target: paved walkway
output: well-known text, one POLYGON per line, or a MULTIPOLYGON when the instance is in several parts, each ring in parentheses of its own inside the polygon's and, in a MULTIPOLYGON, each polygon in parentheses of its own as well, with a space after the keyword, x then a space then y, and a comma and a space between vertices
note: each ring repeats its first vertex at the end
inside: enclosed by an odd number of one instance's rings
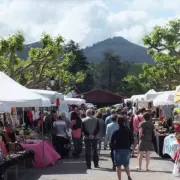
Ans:
MULTIPOLYGON (((117 180, 116 172, 111 171, 111 161, 109 155, 109 151, 107 150, 108 151, 103 151, 100 157, 100 169, 96 169, 88 170, 86 168, 85 162, 83 157, 80 159, 75 159, 61 160, 53 167, 51 167, 43 169, 28 169, 21 171, 20 172, 20 176, 19 180, 27 180, 25 179, 34 180, 117 180)), ((179 179, 172 176, 173 163, 169 160, 160 158, 155 154, 153 152, 150 168, 153 172, 147 172, 143 171, 139 172, 136 171, 136 167, 139 160, 135 158, 131 159, 131 166, 130 164, 132 179, 135 180, 174 180, 179 179)), ((126 180, 127 178, 124 172, 123 173, 122 180, 126 180)), ((145 168, 145 162, 143 167, 145 168)))

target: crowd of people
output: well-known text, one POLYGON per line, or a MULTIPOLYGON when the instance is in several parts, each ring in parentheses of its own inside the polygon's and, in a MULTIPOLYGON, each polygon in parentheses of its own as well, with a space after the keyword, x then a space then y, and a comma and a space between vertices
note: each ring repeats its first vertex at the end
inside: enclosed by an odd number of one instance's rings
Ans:
POLYGON ((137 111, 134 115, 132 110, 128 108, 119 108, 116 110, 111 110, 107 108, 104 114, 93 109, 87 109, 85 113, 82 111, 75 110, 70 112, 70 119, 67 118, 64 113, 57 117, 56 111, 52 111, 50 115, 46 117, 45 122, 45 134, 50 135, 51 133, 53 144, 57 151, 61 156, 63 158, 68 157, 70 150, 72 147, 71 138, 73 142, 73 154, 75 158, 79 158, 81 156, 83 147, 83 141, 85 148, 85 156, 87 168, 91 170, 91 158, 95 168, 99 168, 99 157, 103 143, 105 151, 108 145, 111 151, 112 166, 113 170, 117 170, 118 179, 121 180, 121 166, 124 166, 125 171, 128 177, 128 180, 131 180, 130 171, 129 167, 130 157, 136 157, 140 160, 136 170, 141 170, 142 166, 142 163, 144 152, 146 156, 146 171, 149 171, 150 153, 153 149, 153 145, 152 141, 154 136, 156 132, 152 120, 152 113, 143 109, 137 111), (137 156, 134 155, 137 153, 137 156))

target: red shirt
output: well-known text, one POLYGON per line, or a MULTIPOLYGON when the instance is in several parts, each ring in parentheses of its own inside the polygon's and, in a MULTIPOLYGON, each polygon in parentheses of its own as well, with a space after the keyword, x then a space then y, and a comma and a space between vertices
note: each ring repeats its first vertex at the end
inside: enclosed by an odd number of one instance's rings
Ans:
MULTIPOLYGON (((80 138, 81 136, 81 128, 79 128, 75 130, 72 130, 72 136, 75 138, 80 138)), ((71 129, 76 123, 76 120, 72 120, 70 125, 71 129)))

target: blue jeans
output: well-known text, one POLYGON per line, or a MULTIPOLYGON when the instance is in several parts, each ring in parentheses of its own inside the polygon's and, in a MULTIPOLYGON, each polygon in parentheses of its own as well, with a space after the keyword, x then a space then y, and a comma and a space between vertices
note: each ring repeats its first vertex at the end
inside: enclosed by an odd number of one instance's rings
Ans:
POLYGON ((129 167, 130 155, 130 150, 128 149, 116 149, 118 150, 114 150, 114 158, 116 166, 119 167, 123 166, 125 167, 129 167))
POLYGON ((82 141, 81 143, 82 139, 80 138, 73 138, 74 147, 74 151, 76 152, 74 152, 77 157, 78 154, 79 156, 82 151, 82 145, 81 147, 82 141))

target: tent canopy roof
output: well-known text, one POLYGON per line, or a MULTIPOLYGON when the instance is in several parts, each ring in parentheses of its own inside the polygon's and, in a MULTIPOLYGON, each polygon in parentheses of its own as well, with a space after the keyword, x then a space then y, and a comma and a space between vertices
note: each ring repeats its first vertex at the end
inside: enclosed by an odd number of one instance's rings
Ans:
POLYGON ((156 106, 171 105, 175 104, 174 101, 174 95, 170 93, 165 93, 167 94, 162 94, 157 96, 153 101, 153 105, 156 106))
POLYGON ((57 97, 59 99, 64 100, 64 95, 63 94, 56 91, 43 90, 39 89, 30 89, 30 91, 33 91, 31 92, 36 93, 44 97, 48 98, 51 102, 53 104, 57 103, 56 102, 57 97))
POLYGON ((131 98, 132 101, 144 101, 145 95, 133 95, 131 98))
POLYGON ((64 101, 66 104, 70 104, 79 105, 87 103, 86 102, 86 100, 78 98, 70 98, 65 96, 64 101))
POLYGON ((0 102, 7 104, 12 107, 48 107, 51 105, 49 100, 46 98, 30 91, 30 90, 23 86, 18 83, 12 79, 3 72, 0 72, 0 102))
POLYGON ((160 95, 167 94, 173 94, 176 92, 174 91, 164 91, 160 92, 150 92, 145 94, 145 99, 149 101, 153 101, 154 99, 160 95))

